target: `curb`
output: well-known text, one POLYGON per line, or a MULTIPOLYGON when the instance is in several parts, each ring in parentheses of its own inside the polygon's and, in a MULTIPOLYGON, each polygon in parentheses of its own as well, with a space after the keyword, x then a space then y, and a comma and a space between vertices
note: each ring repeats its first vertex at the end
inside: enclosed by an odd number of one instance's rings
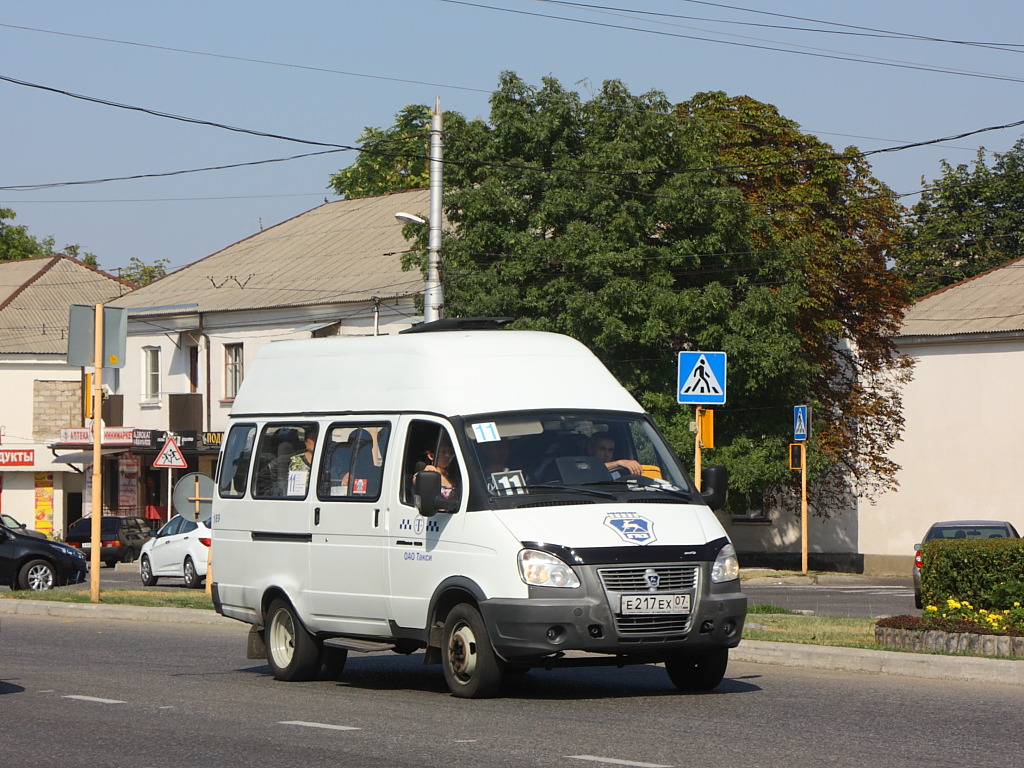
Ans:
POLYGON ((746 662, 895 676, 1001 684, 1024 686, 1024 663, 1003 659, 940 655, 919 653, 809 645, 763 641, 743 640, 739 646, 730 651, 730 660, 746 662))
MULTIPOLYGON (((765 641, 745 640, 730 652, 730 661, 905 677, 1024 686, 1024 661, 825 646, 765 641)), ((240 622, 209 611, 183 608, 157 608, 123 605, 67 603, 44 601, 0 599, 0 614, 70 618, 93 618, 187 624, 239 626, 240 622)))

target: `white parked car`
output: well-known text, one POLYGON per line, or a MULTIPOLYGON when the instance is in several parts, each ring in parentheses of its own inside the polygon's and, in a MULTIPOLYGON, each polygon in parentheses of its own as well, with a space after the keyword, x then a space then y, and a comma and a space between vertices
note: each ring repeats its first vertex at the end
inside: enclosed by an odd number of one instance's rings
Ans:
POLYGON ((199 588, 206 575, 212 534, 209 520, 193 521, 176 515, 143 545, 139 562, 141 580, 145 586, 154 586, 161 577, 182 578, 187 588, 199 588))

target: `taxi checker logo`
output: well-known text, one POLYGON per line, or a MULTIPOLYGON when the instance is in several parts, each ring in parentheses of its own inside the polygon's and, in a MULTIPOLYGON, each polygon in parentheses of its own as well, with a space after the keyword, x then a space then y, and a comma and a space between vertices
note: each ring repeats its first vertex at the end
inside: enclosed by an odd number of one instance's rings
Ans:
POLYGON ((605 519, 605 524, 615 530, 622 538, 628 542, 640 545, 645 545, 656 541, 656 535, 654 534, 652 521, 642 516, 631 513, 609 513, 605 519))

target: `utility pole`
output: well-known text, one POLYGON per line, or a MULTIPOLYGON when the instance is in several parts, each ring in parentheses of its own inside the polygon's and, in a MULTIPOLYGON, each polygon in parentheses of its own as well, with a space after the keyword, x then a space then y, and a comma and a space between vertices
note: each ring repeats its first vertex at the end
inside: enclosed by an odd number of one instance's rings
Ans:
POLYGON ((444 305, 444 297, 439 270, 442 235, 442 206, 443 188, 442 184, 443 164, 442 112, 439 98, 437 96, 431 122, 430 140, 429 175, 430 210, 429 219, 428 264, 424 298, 424 322, 430 322, 441 319, 444 305))

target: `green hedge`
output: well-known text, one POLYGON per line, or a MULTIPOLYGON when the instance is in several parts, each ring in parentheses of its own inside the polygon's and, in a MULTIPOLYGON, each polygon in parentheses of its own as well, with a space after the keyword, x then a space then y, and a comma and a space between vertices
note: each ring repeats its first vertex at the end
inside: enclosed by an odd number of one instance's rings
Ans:
POLYGON ((923 605, 935 605, 949 597, 970 603, 976 609, 1001 610, 1012 607, 1015 600, 1024 604, 1024 539, 989 539, 933 540, 925 543, 922 550, 921 589, 923 605))

